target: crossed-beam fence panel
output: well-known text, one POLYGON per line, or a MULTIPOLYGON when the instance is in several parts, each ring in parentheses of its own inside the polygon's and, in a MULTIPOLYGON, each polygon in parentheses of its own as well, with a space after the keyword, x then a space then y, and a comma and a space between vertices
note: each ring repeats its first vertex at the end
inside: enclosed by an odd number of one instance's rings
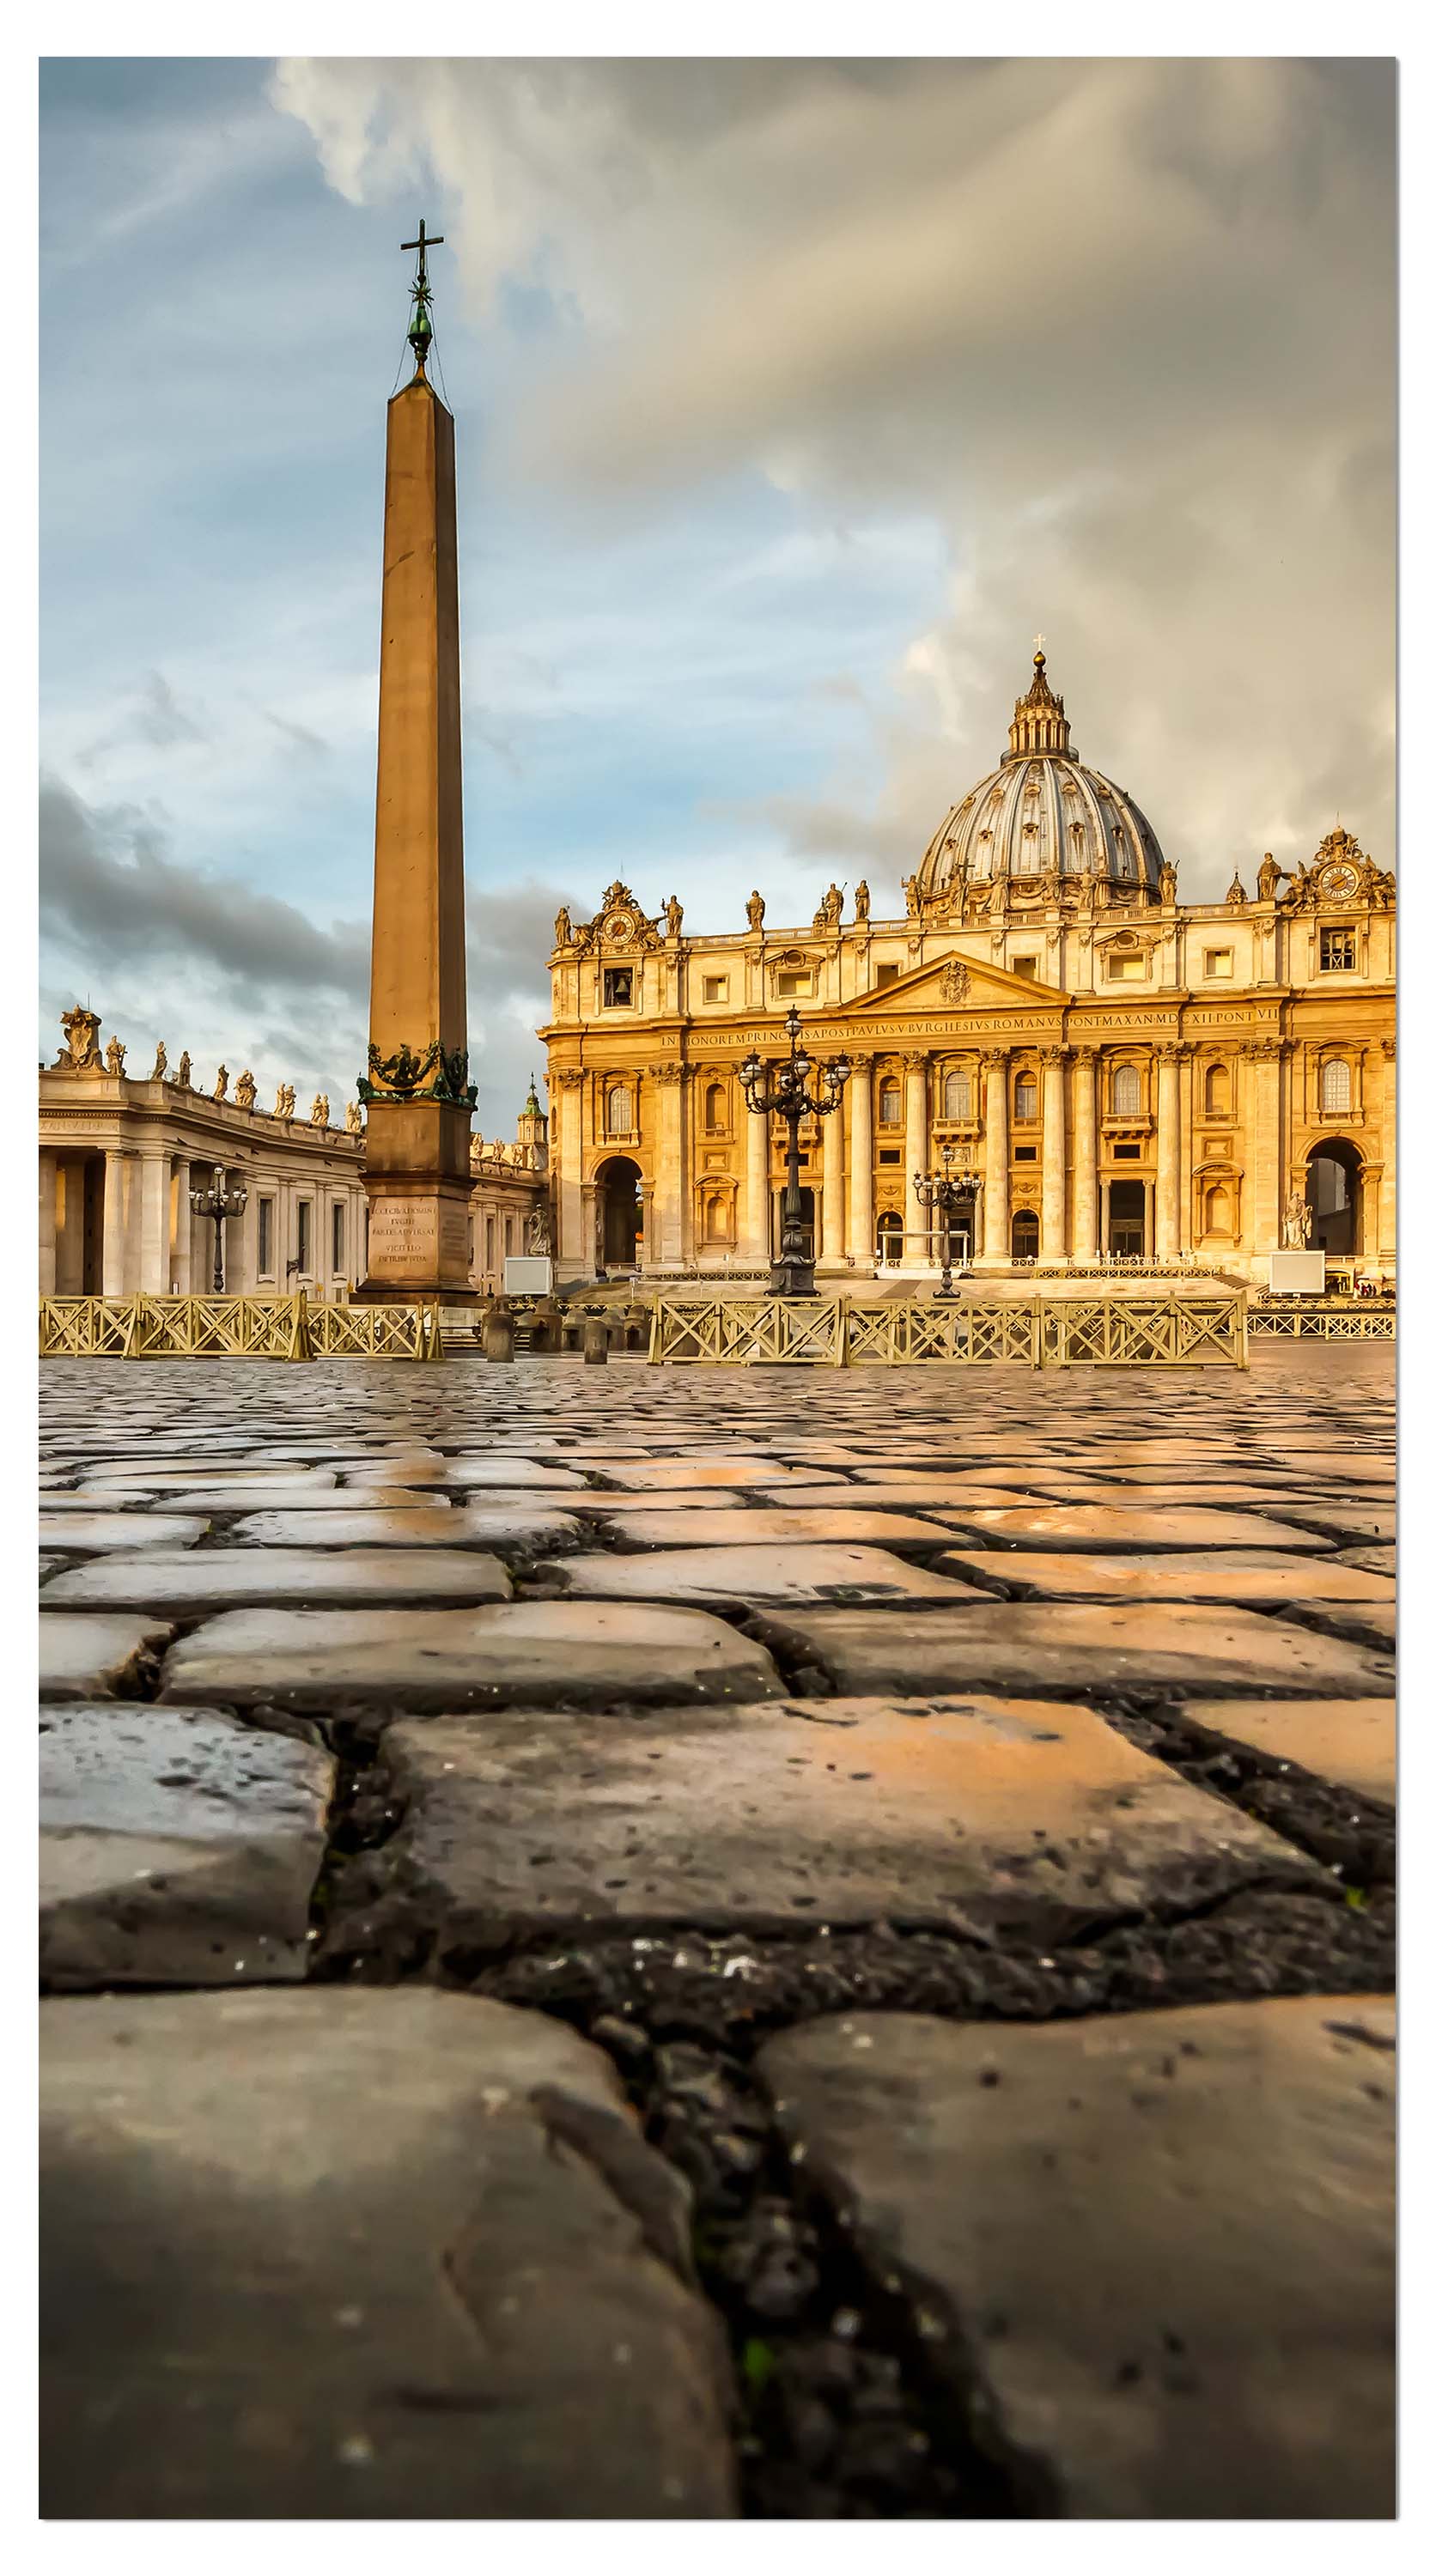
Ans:
POLYGON ((1249 1334, 1262 1338, 1318 1338, 1342 1340, 1394 1339, 1396 1334, 1395 1309, 1355 1303, 1350 1306, 1331 1306, 1309 1309, 1253 1306, 1248 1319, 1249 1334))
POLYGON ((769 1364, 888 1365, 1025 1363, 1029 1365, 1174 1366, 1212 1361, 1246 1367, 1246 1312, 1244 1295, 1205 1298, 953 1301, 868 1305, 842 1300, 662 1300, 655 1302, 649 1356, 655 1362, 755 1365, 769 1364))
POLYGON ((268 1299, 234 1296, 40 1299, 39 1344, 41 1357, 249 1357, 293 1361, 319 1356, 355 1355, 414 1360, 442 1359, 442 1338, 435 1310, 420 1306, 310 1307, 305 1294, 268 1299))
POLYGON ((960 1301, 939 1303, 914 1302, 881 1306, 849 1306, 847 1327, 848 1359, 853 1364, 912 1365, 926 1363, 984 1364, 1001 1361, 1036 1362, 1039 1307, 1037 1301, 960 1301))
POLYGON ((650 1360, 696 1364, 843 1365, 846 1311, 842 1300, 723 1299, 656 1301, 650 1331, 650 1360))
POLYGON ((1172 1366, 1216 1361, 1246 1367, 1245 1297, 1238 1294, 1224 1297, 1145 1299, 1083 1299, 1053 1302, 1044 1308, 1044 1361, 1059 1365, 1172 1366))

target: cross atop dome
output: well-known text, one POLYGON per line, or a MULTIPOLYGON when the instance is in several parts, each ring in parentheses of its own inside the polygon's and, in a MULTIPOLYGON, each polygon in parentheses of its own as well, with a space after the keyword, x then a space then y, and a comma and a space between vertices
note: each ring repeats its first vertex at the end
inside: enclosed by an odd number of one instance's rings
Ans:
POLYGON ((1061 698, 1053 694, 1045 676, 1046 655, 1041 648, 1045 639, 1037 636, 1032 679, 1026 694, 1017 699, 1009 732, 1009 758, 1052 755, 1076 760, 1077 756, 1070 746, 1070 733, 1061 698))

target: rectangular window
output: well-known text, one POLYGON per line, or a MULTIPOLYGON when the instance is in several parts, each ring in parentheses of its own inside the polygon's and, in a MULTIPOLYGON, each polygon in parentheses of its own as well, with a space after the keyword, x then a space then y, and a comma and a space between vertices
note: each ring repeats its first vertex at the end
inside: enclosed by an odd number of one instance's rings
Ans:
POLYGON ((729 994, 729 978, 725 976, 704 976, 703 981, 703 999, 706 1004, 722 1004, 727 1002, 729 994))
POLYGON ((631 1007, 633 999, 633 971, 629 966, 603 969, 603 1007, 631 1007))
POLYGON ((1233 974, 1233 951, 1229 948, 1207 949, 1204 954, 1204 975, 1209 980, 1231 979, 1233 974))
POLYGON ((1355 972, 1357 961, 1355 928, 1350 926, 1333 927, 1321 927, 1319 935, 1320 949, 1320 967, 1322 971, 1355 972))
POLYGON ((344 1207, 342 1202, 336 1200, 332 1206, 331 1226, 332 1230, 331 1257, 331 1267, 334 1274, 342 1274, 344 1269, 344 1207))
POLYGON ((901 964, 890 962, 884 962, 876 965, 874 977, 874 989, 881 989, 893 984, 902 972, 901 964))
POLYGON ((1011 971, 1020 977, 1036 980, 1039 961, 1035 955, 1024 955, 1011 960, 1011 971))
POLYGON ((784 970, 777 973, 776 982, 778 996, 782 998, 795 998, 810 997, 812 990, 812 974, 805 970, 784 970))
POLYGON ((1127 955, 1109 954, 1107 961, 1107 981, 1143 980, 1147 973, 1147 960, 1141 955, 1127 955))
POLYGON ((1019 1145, 1014 1148, 1014 1160, 1030 1162, 1037 1160, 1037 1148, 1032 1145, 1019 1145))
POLYGON ((1137 1144, 1115 1144, 1112 1149, 1114 1159, 1139 1159, 1141 1150, 1137 1144))
POLYGON ((888 1165, 896 1165, 902 1161, 901 1148, 880 1148, 878 1152, 878 1163, 888 1165))
POLYGON ((311 1263, 311 1204, 306 1201, 299 1201, 296 1211, 297 1231, 297 1267, 300 1275, 306 1277, 310 1275, 311 1263))
POLYGON ((258 1204, 258 1273, 261 1278, 268 1279, 274 1276, 274 1216, 275 1202, 272 1197, 260 1197, 258 1204))

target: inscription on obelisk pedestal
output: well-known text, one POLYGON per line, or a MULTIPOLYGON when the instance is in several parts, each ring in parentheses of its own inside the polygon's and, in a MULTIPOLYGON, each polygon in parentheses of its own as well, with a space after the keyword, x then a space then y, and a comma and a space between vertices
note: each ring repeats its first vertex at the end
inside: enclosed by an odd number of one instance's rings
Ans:
POLYGON ((418 237, 410 332, 416 371, 388 408, 369 1049, 360 1093, 367 1105, 366 1184, 369 1200, 368 1271, 359 1296, 462 1295, 468 1292, 469 1133, 474 1095, 468 1081, 454 423, 424 372, 432 333, 425 227, 418 237))

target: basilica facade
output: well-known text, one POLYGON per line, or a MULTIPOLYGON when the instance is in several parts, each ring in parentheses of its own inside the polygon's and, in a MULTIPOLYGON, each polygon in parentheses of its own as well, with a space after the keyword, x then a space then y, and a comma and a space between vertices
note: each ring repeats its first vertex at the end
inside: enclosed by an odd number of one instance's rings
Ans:
POLYGON ((689 936, 677 896, 651 916, 623 883, 611 885, 588 923, 559 913, 550 963, 550 1169, 559 1281, 637 1270, 656 1278, 764 1273, 777 1235, 784 1138, 747 1109, 737 1069, 749 1052, 784 1054, 784 1017, 796 1005, 806 1047, 821 1060, 845 1053, 853 1069, 840 1107, 802 1135, 803 1212, 820 1273, 835 1285, 888 1268, 931 1275, 946 1250, 981 1273, 1095 1273, 1136 1264, 1266 1283, 1272 1250, 1315 1243, 1371 1275, 1392 1273, 1395 1253, 1395 882, 1338 826, 1292 871, 1266 856, 1216 904, 1186 905, 1152 827, 1128 793, 1080 759, 1039 651, 998 766, 945 815, 904 889, 904 918, 874 919, 865 881, 851 904, 832 886, 808 927, 773 928, 755 889, 741 931, 689 936), (961 1188, 941 1239, 914 1183, 945 1158, 961 1188))

